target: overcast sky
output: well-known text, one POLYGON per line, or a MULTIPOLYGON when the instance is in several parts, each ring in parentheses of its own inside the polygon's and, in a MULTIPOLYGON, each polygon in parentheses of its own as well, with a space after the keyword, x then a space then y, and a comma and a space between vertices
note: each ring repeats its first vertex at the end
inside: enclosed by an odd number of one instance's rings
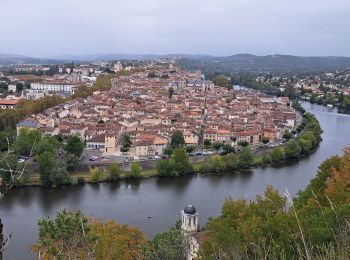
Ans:
POLYGON ((259 55, 274 54, 287 54, 307 56, 324 56, 329 55, 350 56, 350 0, 122 0, 0 0, 0 53, 10 53, 41 57, 51 57, 67 54, 135 53, 144 54, 155 53, 159 54, 176 53, 226 55, 241 53, 250 53, 259 55))

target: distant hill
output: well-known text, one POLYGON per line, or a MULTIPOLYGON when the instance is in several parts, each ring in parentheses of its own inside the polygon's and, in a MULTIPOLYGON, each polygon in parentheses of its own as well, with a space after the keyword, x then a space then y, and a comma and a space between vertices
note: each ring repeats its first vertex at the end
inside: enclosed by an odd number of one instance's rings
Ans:
POLYGON ((205 72, 207 71, 236 72, 240 71, 261 72, 307 72, 327 70, 332 70, 350 68, 350 57, 303 57, 287 55, 277 55, 257 56, 249 54, 239 54, 225 57, 183 58, 178 61, 183 68, 192 70, 195 69, 200 69, 205 72))
POLYGON ((165 55, 155 54, 104 54, 82 55, 64 55, 52 58, 47 58, 43 59, 11 54, 0 54, 0 64, 61 64, 69 62, 74 62, 78 64, 100 60, 110 61, 117 60, 138 60, 166 58, 177 58, 178 62, 183 68, 191 70, 196 69, 200 69, 204 72, 208 71, 235 72, 240 71, 263 72, 307 72, 325 70, 332 70, 350 68, 350 57, 303 57, 287 55, 277 55, 257 56, 249 54, 240 54, 222 57, 218 57, 200 54, 196 55, 182 54, 169 54, 165 55))

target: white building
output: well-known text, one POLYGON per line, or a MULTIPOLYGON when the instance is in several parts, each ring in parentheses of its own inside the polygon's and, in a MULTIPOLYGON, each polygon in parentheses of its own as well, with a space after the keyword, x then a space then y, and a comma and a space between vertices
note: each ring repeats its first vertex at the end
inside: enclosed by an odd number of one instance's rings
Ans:
POLYGON ((34 82, 36 83, 31 83, 31 90, 34 92, 40 93, 41 92, 67 92, 71 94, 71 95, 74 94, 77 87, 76 85, 70 83, 54 82, 34 82))
POLYGON ((119 62, 113 65, 113 67, 114 71, 117 72, 121 71, 123 68, 122 64, 119 62))
POLYGON ((189 260, 193 260, 197 259, 199 250, 199 243, 197 240, 196 236, 198 232, 198 214, 195 207, 192 205, 187 205, 181 212, 181 224, 182 222, 181 229, 183 230, 186 241, 188 244, 188 249, 186 253, 186 259, 189 260))
POLYGON ((13 91, 11 92, 15 93, 17 89, 16 87, 16 84, 9 84, 8 87, 8 92, 13 91))

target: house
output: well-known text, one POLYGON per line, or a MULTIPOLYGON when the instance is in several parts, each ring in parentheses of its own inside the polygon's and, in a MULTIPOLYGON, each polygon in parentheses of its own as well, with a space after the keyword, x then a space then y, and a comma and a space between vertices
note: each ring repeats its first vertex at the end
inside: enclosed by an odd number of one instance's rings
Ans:
POLYGON ((15 107, 19 101, 20 100, 15 99, 11 100, 2 100, 4 99, 0 100, 0 109, 11 109, 15 108, 15 107))
POLYGON ((20 130, 23 128, 27 128, 31 130, 33 130, 37 129, 39 125, 37 121, 33 119, 29 118, 30 119, 26 119, 21 121, 16 124, 16 130, 17 136, 19 136, 20 130))
POLYGON ((95 136, 86 142, 86 148, 89 150, 99 150, 104 151, 105 149, 105 135, 97 135, 95 136))

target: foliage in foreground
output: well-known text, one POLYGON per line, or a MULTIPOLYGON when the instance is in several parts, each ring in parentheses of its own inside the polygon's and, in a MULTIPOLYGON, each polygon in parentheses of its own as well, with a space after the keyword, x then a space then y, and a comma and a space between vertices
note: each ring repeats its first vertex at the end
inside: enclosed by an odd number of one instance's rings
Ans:
POLYGON ((273 187, 268 187, 263 196, 257 196, 255 201, 249 202, 243 199, 234 200, 230 198, 226 199, 220 217, 210 219, 207 225, 206 234, 207 238, 201 247, 201 256, 205 259, 214 259, 218 257, 224 259, 350 259, 350 192, 348 188, 350 183, 350 148, 346 148, 342 157, 335 156, 322 163, 316 176, 305 190, 298 193, 293 202, 287 192, 283 197, 273 187))

